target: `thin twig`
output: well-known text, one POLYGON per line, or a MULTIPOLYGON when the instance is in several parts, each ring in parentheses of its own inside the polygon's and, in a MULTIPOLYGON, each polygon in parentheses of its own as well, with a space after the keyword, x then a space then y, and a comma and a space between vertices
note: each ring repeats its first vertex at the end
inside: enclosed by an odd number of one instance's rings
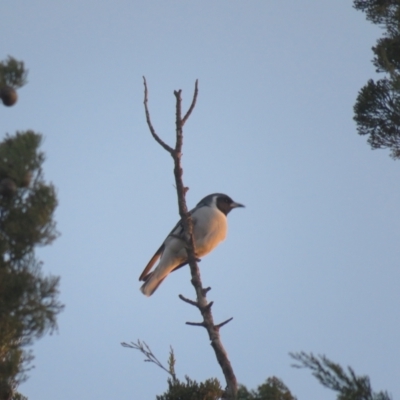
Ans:
MULTIPOLYGON (((169 370, 163 366, 163 365, 157 358, 153 353, 148 345, 144 341, 142 342, 138 339, 137 343, 132 342, 129 344, 125 342, 120 343, 124 347, 133 349, 138 350, 147 357, 143 360, 146 362, 150 362, 155 364, 159 367, 164 370, 171 375, 174 380, 176 380, 176 376, 174 371, 169 370)), ((171 360, 171 353, 173 358, 173 351, 171 347, 170 358, 171 360)))
POLYGON ((233 320, 233 317, 230 318, 223 322, 215 326, 216 329, 220 329, 220 328, 228 323, 232 320, 233 320))
POLYGON ((180 294, 179 297, 181 300, 198 308, 199 308, 199 306, 197 302, 189 299, 180 294))
POLYGON ((172 155, 173 155, 174 151, 171 147, 164 142, 157 134, 152 124, 149 111, 148 108, 148 94, 147 83, 145 78, 143 75, 144 86, 145 90, 144 91, 144 101, 146 120, 150 131, 154 139, 167 151, 172 155))
POLYGON ((198 79, 196 79, 195 84, 195 88, 193 97, 192 102, 187 112, 183 118, 182 121, 182 128, 190 116, 196 104, 197 99, 198 95, 198 79))
POLYGON ((203 296, 206 297, 206 294, 209 293, 207 292, 211 290, 211 287, 206 287, 208 288, 203 288, 202 291, 203 296))
POLYGON ((198 326, 206 328, 206 326, 204 322, 199 323, 191 322, 186 322, 187 325, 196 326, 198 326))

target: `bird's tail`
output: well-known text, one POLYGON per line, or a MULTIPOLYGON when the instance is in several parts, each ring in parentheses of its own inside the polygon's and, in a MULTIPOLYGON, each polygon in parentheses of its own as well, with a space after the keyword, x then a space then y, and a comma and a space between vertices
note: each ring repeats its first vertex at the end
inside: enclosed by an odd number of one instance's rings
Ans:
POLYGON ((140 289, 143 294, 149 297, 153 294, 165 278, 166 278, 167 274, 163 276, 156 272, 158 272, 159 271, 154 271, 146 276, 144 279, 145 281, 143 285, 142 285, 140 289))

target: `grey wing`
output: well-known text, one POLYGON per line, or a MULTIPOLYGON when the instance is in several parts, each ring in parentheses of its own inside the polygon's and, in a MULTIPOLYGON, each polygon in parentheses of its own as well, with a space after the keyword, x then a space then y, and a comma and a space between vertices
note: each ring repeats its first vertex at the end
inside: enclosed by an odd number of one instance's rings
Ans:
MULTIPOLYGON (((182 220, 179 220, 178 222, 171 231, 166 238, 163 243, 153 256, 144 269, 139 278, 139 281, 145 281, 151 270, 154 265, 160 257, 165 247, 165 243, 170 236, 178 237, 178 238, 182 236, 184 230, 183 227, 182 220)), ((199 206, 197 206, 188 213, 192 216, 192 220, 194 225, 196 224, 196 219, 193 214, 199 206)), ((174 269, 175 270, 187 264, 187 262, 181 264, 174 269)))
MULTIPOLYGON (((181 238, 183 241, 183 234, 184 230, 182 220, 182 218, 175 226, 171 231, 164 242, 164 245, 168 237, 172 236, 176 238, 181 238)), ((196 217, 194 215, 195 211, 200 207, 197 206, 189 212, 192 218, 193 226, 195 226, 197 221, 196 217)))
MULTIPOLYGON (((195 226, 197 222, 197 218, 192 214, 196 211, 197 207, 196 208, 190 211, 191 216, 192 218, 193 226, 195 226)), ((171 272, 173 272, 188 264, 188 261, 185 261, 174 268, 171 272)), ((174 229, 177 228, 178 225, 180 225, 180 236, 182 236, 184 230, 181 221, 180 221, 174 229)), ((183 241, 183 238, 182 239, 183 241)))
MULTIPOLYGON (((170 236, 172 236, 176 238, 182 238, 183 241, 183 235, 182 237, 184 230, 182 220, 181 218, 168 235, 163 244, 165 244, 167 240, 170 236)), ((189 210, 189 214, 192 216, 193 225, 196 225, 196 217, 193 215, 195 212, 199 207, 200 206, 196 206, 195 208, 190 211, 189 210)))

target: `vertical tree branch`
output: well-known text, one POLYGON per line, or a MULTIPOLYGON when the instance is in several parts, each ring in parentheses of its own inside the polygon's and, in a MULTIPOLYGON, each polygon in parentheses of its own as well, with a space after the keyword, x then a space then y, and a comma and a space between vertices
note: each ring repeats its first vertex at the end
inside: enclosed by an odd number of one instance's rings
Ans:
POLYGON ((198 93, 198 81, 196 80, 194 93, 191 105, 182 119, 182 103, 181 90, 174 91, 176 102, 176 143, 174 149, 164 143, 156 133, 151 123, 150 116, 147 105, 147 88, 146 81, 144 78, 145 94, 145 98, 144 103, 147 123, 153 137, 164 149, 170 153, 174 161, 174 173, 176 185, 179 209, 179 213, 181 217, 185 233, 184 237, 192 279, 191 280, 196 292, 196 302, 189 303, 198 306, 203 318, 203 322, 194 324, 198 326, 204 326, 207 331, 218 362, 223 372, 226 382, 225 399, 235 400, 237 396, 237 381, 226 351, 221 341, 219 331, 221 327, 229 321, 226 321, 219 325, 215 325, 211 309, 212 302, 208 303, 206 296, 209 288, 203 288, 201 278, 200 271, 198 267, 193 236, 193 225, 192 220, 187 208, 185 196, 188 189, 183 183, 183 172, 181 164, 183 141, 183 126, 191 114, 196 104, 198 93))

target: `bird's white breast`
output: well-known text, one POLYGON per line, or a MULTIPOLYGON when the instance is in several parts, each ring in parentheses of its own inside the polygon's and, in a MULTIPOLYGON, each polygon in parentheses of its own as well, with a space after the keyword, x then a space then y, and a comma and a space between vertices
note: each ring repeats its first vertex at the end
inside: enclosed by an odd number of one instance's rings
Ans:
POLYGON ((225 215, 215 207, 202 207, 196 211, 193 216, 195 218, 194 235, 197 256, 201 257, 212 251, 219 243, 225 239, 227 231, 227 219, 225 215))

